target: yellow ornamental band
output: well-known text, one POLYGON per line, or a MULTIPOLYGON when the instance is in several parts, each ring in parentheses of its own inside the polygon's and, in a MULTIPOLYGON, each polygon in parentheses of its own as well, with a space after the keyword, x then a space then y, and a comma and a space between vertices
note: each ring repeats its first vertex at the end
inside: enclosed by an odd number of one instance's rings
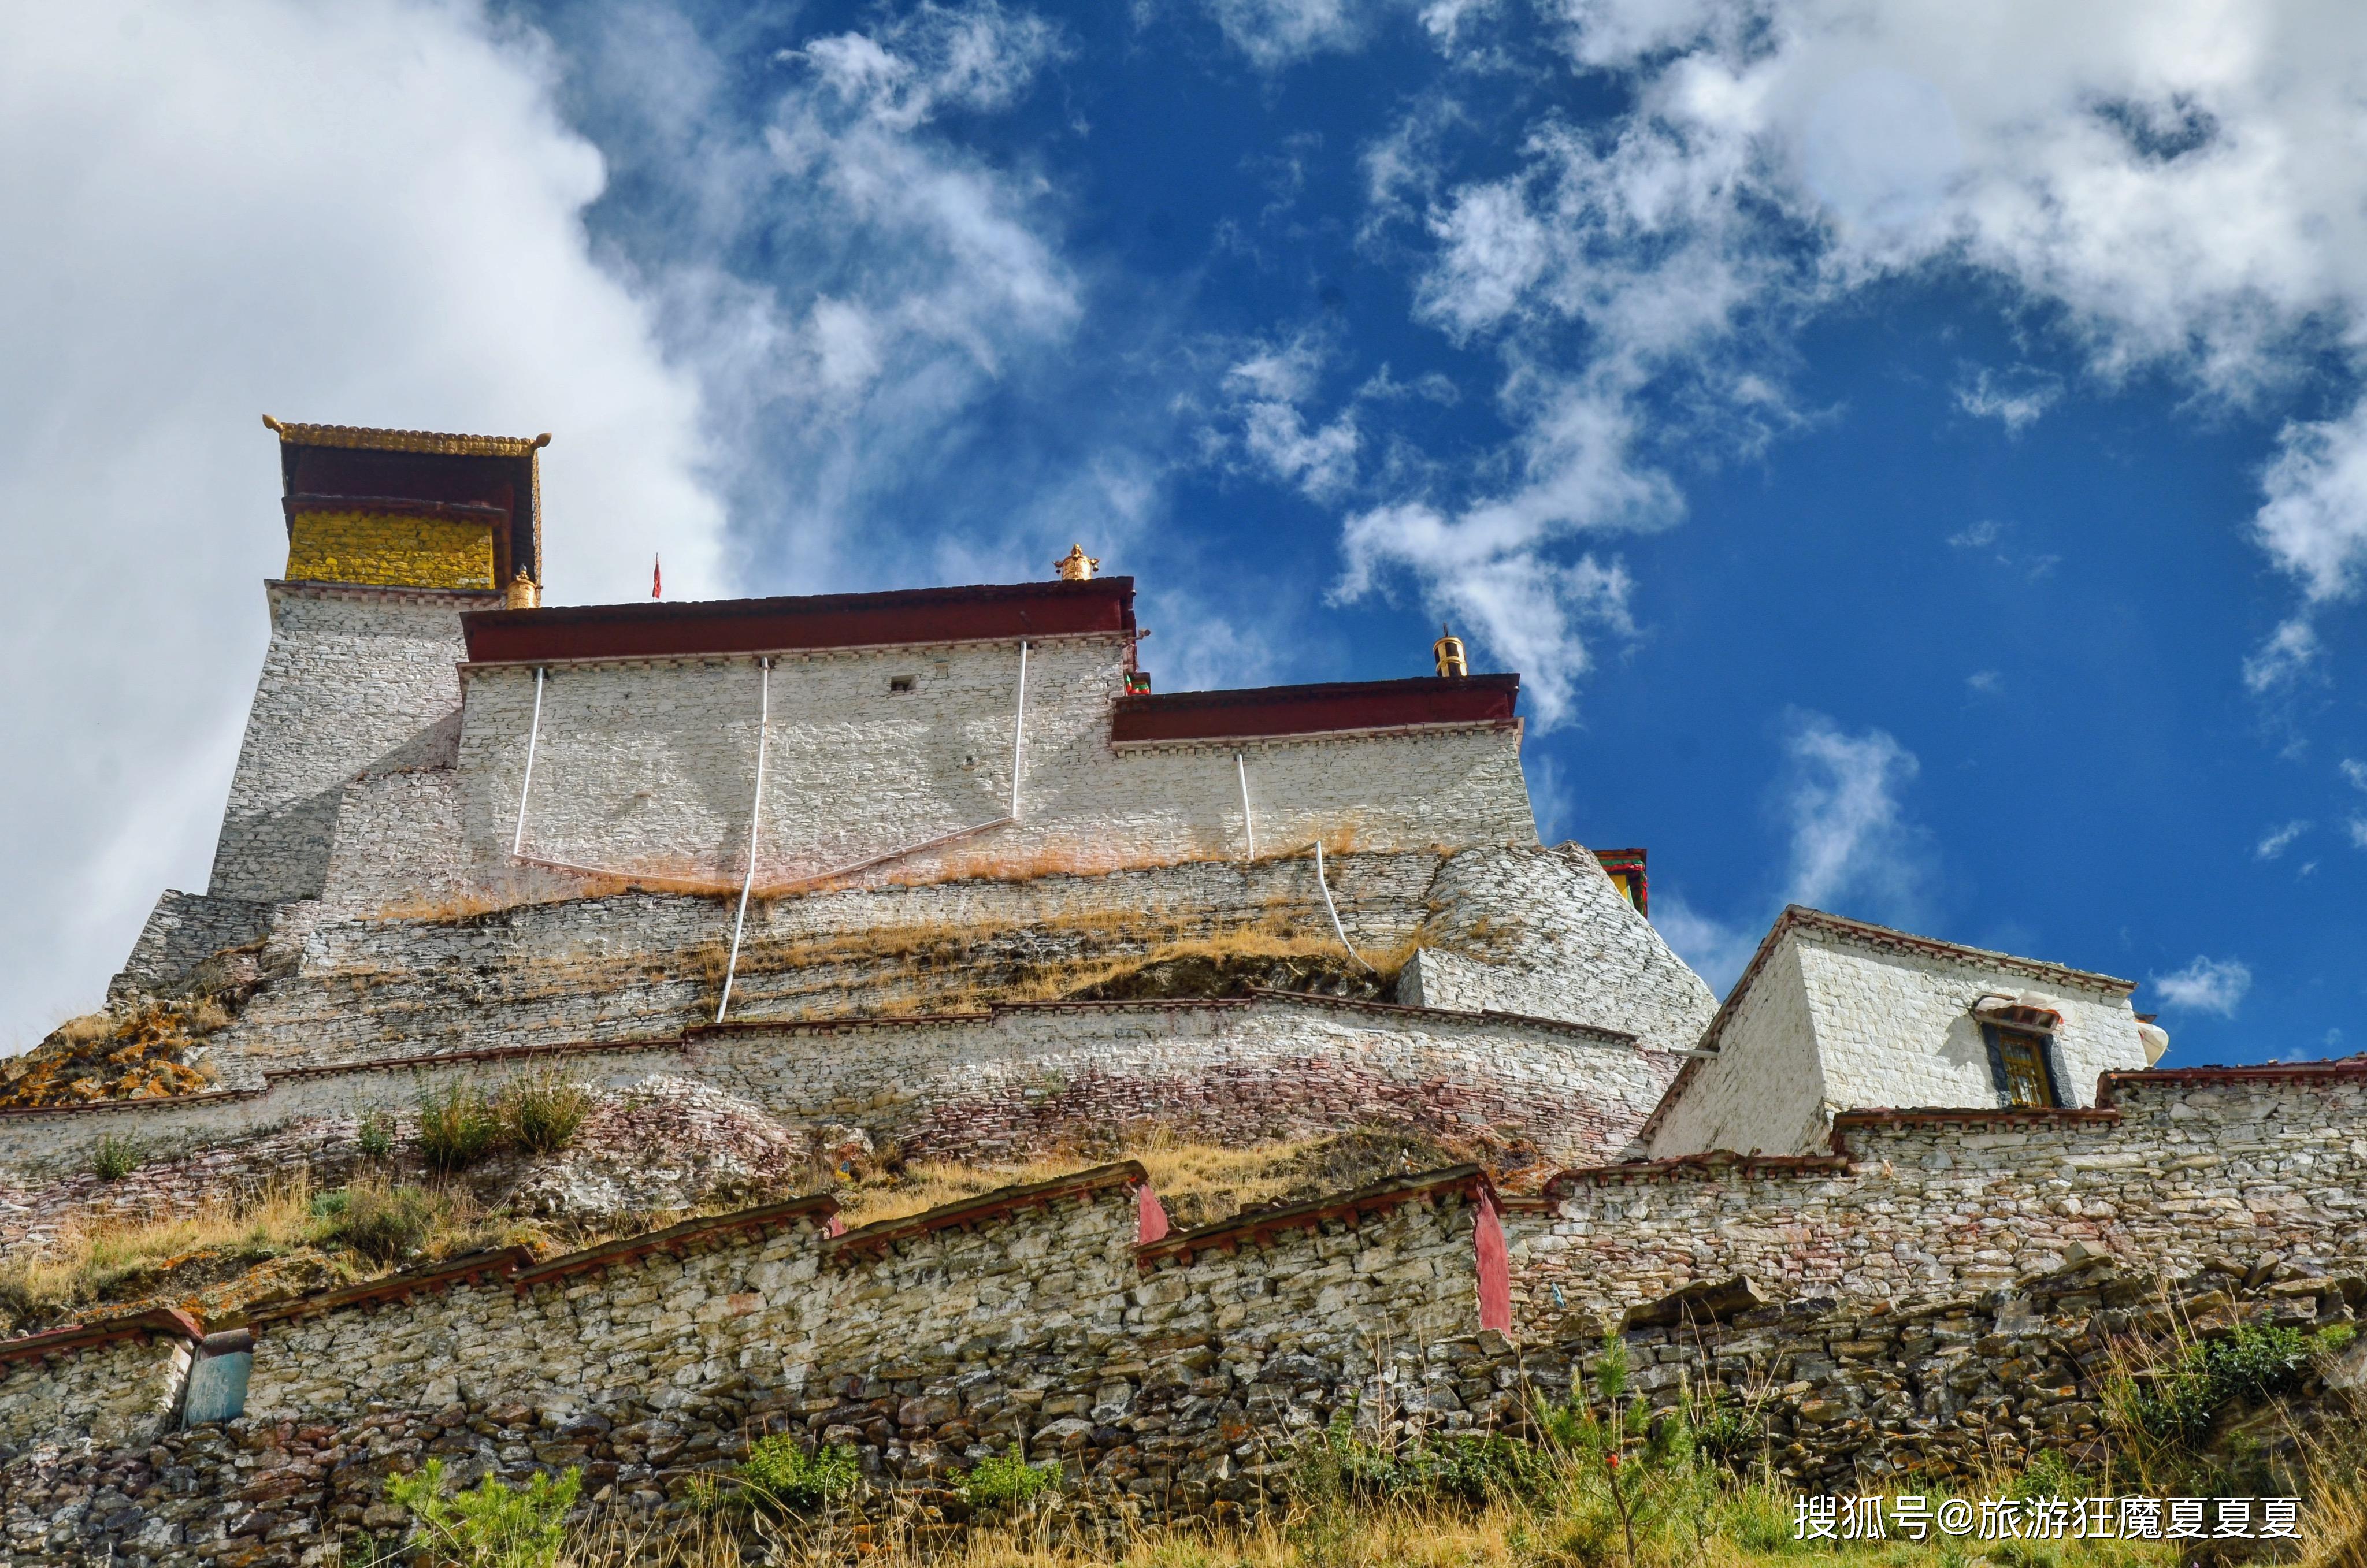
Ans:
POLYGON ((455 590, 490 590, 496 587, 493 525, 488 522, 360 511, 306 511, 290 518, 287 580, 455 590))

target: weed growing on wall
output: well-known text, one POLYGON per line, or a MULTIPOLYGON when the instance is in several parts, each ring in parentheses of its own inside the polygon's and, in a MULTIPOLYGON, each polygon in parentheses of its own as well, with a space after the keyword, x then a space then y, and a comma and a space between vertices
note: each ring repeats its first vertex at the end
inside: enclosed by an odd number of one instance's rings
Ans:
POLYGON ((415 1186, 389 1186, 366 1182, 321 1195, 314 1201, 314 1213, 324 1222, 323 1239, 347 1247, 375 1263, 393 1264, 421 1250, 430 1236, 450 1226, 454 1200, 415 1186))
POLYGON ((391 1123, 383 1112, 372 1111, 361 1118, 357 1130, 357 1148, 362 1158, 376 1162, 391 1160, 394 1147, 394 1134, 391 1123))
POLYGON ((510 1081, 494 1099, 494 1108, 503 1132, 515 1147, 534 1155, 551 1155, 570 1145, 594 1106, 592 1090, 554 1072, 542 1072, 510 1081))
POLYGON ((444 1495, 444 1461, 436 1457, 415 1472, 388 1478, 389 1500, 408 1510, 419 1524, 430 1561, 458 1568, 555 1568, 565 1536, 565 1517, 580 1492, 581 1472, 572 1467, 556 1479, 547 1474, 534 1474, 523 1487, 512 1488, 487 1474, 477 1488, 444 1495))
POLYGON ((89 1169, 100 1181, 110 1182, 122 1179, 142 1165, 145 1158, 144 1145, 135 1136, 110 1133, 101 1136, 93 1149, 89 1162, 89 1169))
POLYGON ((419 1151, 429 1169, 440 1175, 454 1175, 481 1161, 499 1143, 503 1130, 500 1111, 479 1087, 458 1081, 420 1100, 417 1110, 419 1151))
POLYGON ((2191 1452, 2209 1437, 2223 1408, 2232 1401, 2259 1401, 2295 1393, 2313 1359, 2339 1350, 2350 1343, 2355 1331, 2344 1324, 2307 1333, 2296 1327, 2243 1324, 2221 1337, 2183 1342, 2166 1364, 2146 1368, 2124 1367, 2108 1390, 2108 1405, 2120 1424, 2157 1458, 2191 1452))
POLYGON ((1058 1484, 1062 1472, 1059 1464, 1030 1465, 1016 1449, 982 1459, 959 1480, 958 1488, 964 1500, 976 1508, 1019 1507, 1058 1484))
POLYGON ((741 1506, 771 1512, 808 1512, 854 1495, 861 1483, 860 1469, 855 1450, 843 1444, 821 1445, 809 1451, 789 1436, 776 1435, 758 1438, 731 1475, 733 1488, 709 1487, 697 1499, 707 1506, 741 1506))

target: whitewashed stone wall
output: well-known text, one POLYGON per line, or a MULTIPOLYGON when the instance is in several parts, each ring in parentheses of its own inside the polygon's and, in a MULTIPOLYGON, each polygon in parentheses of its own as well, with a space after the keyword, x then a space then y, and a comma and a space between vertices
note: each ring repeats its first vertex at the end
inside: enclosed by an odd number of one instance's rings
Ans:
POLYGON ((2126 988, 2076 984, 2066 978, 2036 980, 1971 959, 1869 949, 1817 931, 1795 932, 1829 1098, 1839 1107, 1996 1106, 1999 1100, 1983 1037, 1970 1010, 1982 994, 2039 990, 2061 1004, 2062 1024, 2054 1038, 2054 1076, 2067 1104, 2092 1105, 2100 1073, 2136 1070, 2148 1066, 2126 988))
POLYGON ((127 1000, 143 992, 169 991, 182 985, 197 966, 221 951, 261 942, 271 930, 277 904, 169 891, 160 896, 122 969, 109 982, 109 1001, 127 1000))
MULTIPOLYGON (((765 798, 758 837, 758 884, 784 885, 996 819, 1010 811, 1020 659, 1016 643, 865 649, 779 657, 772 672, 765 798)), ((754 660, 740 657, 554 666, 547 675, 524 852, 531 857, 627 873, 734 884, 744 874, 757 747, 761 674, 754 660)), ((1108 740, 1113 702, 1123 692, 1125 640, 1089 636, 1030 645, 1017 825, 902 861, 879 874, 919 878, 962 867, 1097 868, 1248 852, 1233 747, 1181 746, 1116 751, 1108 740)), ((1535 842, 1514 727, 1271 741, 1245 748, 1260 852, 1300 851, 1320 835, 1378 849, 1535 842)), ((533 669, 503 665, 470 669, 461 754, 471 856, 486 876, 507 865, 515 833, 536 692, 533 669)))
POLYGON ((2078 979, 2062 972, 2043 979, 1979 955, 1896 950, 1812 926, 1785 931, 1716 1036, 1716 1056, 1701 1061, 1680 1081, 1649 1135, 1650 1153, 1661 1158, 1714 1148, 1784 1155, 1822 1149, 1832 1113, 1861 1108, 1996 1107, 2001 1104, 1982 1030, 1970 1010, 1982 996, 2040 991, 2063 1018, 2052 1045, 2054 1077, 2067 1105, 2093 1105, 2098 1076, 2148 1066, 2125 984, 2078 979))
POLYGON ((142 1332, 42 1358, 0 1361, 0 1452, 46 1445, 68 1448, 144 1444, 154 1438, 176 1407, 192 1357, 191 1340, 184 1334, 142 1332))
POLYGON ((428 910, 466 900, 480 890, 466 854, 459 773, 455 767, 442 766, 369 773, 345 786, 316 921, 341 914, 428 910))
POLYGON ((345 783, 360 773, 430 763, 451 745, 448 728, 438 730, 459 703, 455 664, 463 655, 459 612, 498 603, 498 595, 274 582, 266 584, 273 630, 230 793, 209 890, 215 897, 271 902, 318 897, 323 891, 345 783))
POLYGON ((1779 946, 1749 982, 1725 1028, 1717 1055, 1687 1061, 1647 1137, 1650 1154, 1660 1158, 1714 1149, 1781 1155, 1824 1148, 1829 1135, 1831 1110, 1811 1005, 1796 945, 1788 941, 1779 946))
POLYGON ((1409 1004, 1467 1010, 1497 1010, 1589 1023, 1633 1033, 1656 1050, 1691 1049, 1716 1010, 1716 998, 1616 888, 1591 853, 1571 842, 1546 852, 1474 849, 1445 862, 1430 891, 1430 941, 1401 974, 1397 997, 1409 1004))
MULTIPOLYGON (((434 920, 327 919, 317 902, 286 907, 278 914, 264 965, 278 975, 212 1043, 222 1071, 233 1077, 279 1066, 514 1045, 664 1037, 714 1017, 734 905, 716 897, 638 893, 514 906, 434 920)), ((1095 954, 1120 958, 1162 934, 1204 935, 1251 926, 1280 928, 1327 946, 1334 940, 1310 859, 1208 862, 1088 875, 985 878, 806 894, 752 904, 733 998, 736 1018, 971 1006, 965 975, 989 976, 998 964, 1095 954), (934 933, 958 936, 958 959, 934 976, 915 976, 895 950, 905 936, 923 942, 934 933)), ((1343 927, 1361 951, 1383 954, 1406 941, 1421 920, 1438 858, 1428 853, 1344 855, 1326 868, 1343 927)))
MULTIPOLYGON (((281 907, 257 969, 274 977, 212 1043, 220 1066, 234 1080, 268 1067, 521 1044, 665 1036, 713 1015, 733 907, 711 896, 631 894, 506 907, 478 915, 403 920, 339 919, 319 900, 281 907)), ((986 878, 812 893, 753 904, 733 1006, 736 1017, 966 1006, 963 977, 1062 954, 1122 958, 1161 938, 1211 935, 1251 927, 1295 934, 1319 951, 1335 943, 1310 858, 1201 862, 1090 875, 986 878), (959 953, 919 976, 896 953, 898 933, 959 933, 959 953)), ((1327 861, 1327 874, 1342 924, 1360 953, 1382 960, 1413 938, 1434 901, 1457 928, 1433 933, 1433 942, 1479 941, 1475 908, 1524 921, 1524 946, 1486 970, 1513 982, 1442 992, 1444 1006, 1530 1013, 1635 1033, 1655 1046, 1688 1044, 1708 994, 1643 922, 1571 873, 1560 852, 1482 850, 1447 859, 1445 872, 1475 853, 1487 861, 1487 902, 1446 883, 1433 853, 1355 853, 1327 861), (1570 985, 1556 986, 1552 932, 1563 921, 1579 931, 1570 985), (1588 921, 1605 927, 1609 940, 1587 940, 1588 921)), ((371 802, 449 801, 433 771, 369 779, 348 791, 371 802)), ((1431 947, 1423 976, 1455 961, 1450 947, 1431 947)), ((375 874, 339 849, 337 877, 375 874)), ((163 987, 162 975, 140 975, 137 985, 163 987)))
POLYGON ((135 1136, 155 1160, 311 1121, 411 1111, 420 1095, 468 1078, 491 1086, 512 1075, 557 1066, 586 1080, 619 1088, 658 1072, 690 1077, 750 1100, 790 1122, 849 1122, 941 1154, 1003 1155, 1116 1136, 1148 1122, 1190 1125, 1240 1140, 1343 1129, 1373 1121, 1534 1141, 1557 1161, 1608 1159, 1626 1144, 1673 1071, 1670 1059, 1616 1035, 1518 1020, 1263 997, 1252 1001, 1025 1006, 964 1019, 888 1019, 806 1025, 753 1025, 697 1032, 676 1042, 358 1064, 276 1073, 261 1091, 0 1113, 0 1168, 29 1176, 78 1169, 102 1135, 135 1136))
POLYGON ((2313 1275, 2361 1272, 2367 1255, 2367 1069, 2339 1064, 2314 1068, 2202 1069, 2115 1077, 2112 1108, 2017 1112, 1844 1113, 1837 1127, 1848 1157, 1786 1156, 1760 1161, 1718 1156, 1569 1172, 1549 1183, 1550 1212, 1512 1215, 1515 1280, 1533 1322, 1580 1308, 1609 1315, 1693 1284, 1749 1276, 1770 1300, 1813 1296, 1912 1302, 1988 1290, 2063 1267, 2074 1243, 2129 1268, 2180 1277, 2221 1265, 2243 1276, 2265 1265, 2313 1275))

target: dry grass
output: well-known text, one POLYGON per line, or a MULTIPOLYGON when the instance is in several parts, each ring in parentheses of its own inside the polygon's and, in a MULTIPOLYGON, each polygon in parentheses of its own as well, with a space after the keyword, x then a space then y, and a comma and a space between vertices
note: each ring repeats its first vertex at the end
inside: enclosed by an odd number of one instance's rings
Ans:
POLYGON ((444 1184, 398 1190, 366 1179, 334 1192, 359 1194, 364 1209, 400 1190, 422 1218, 415 1234, 405 1237, 409 1257, 375 1258, 343 1225, 335 1205, 301 1173, 253 1193, 208 1203, 192 1213, 150 1220, 96 1220, 70 1226, 43 1248, 15 1247, 0 1265, 0 1319, 15 1319, 17 1332, 70 1318, 102 1304, 111 1311, 174 1303, 213 1316, 281 1288, 311 1288, 528 1237, 529 1228, 491 1216, 464 1188, 444 1184))
MULTIPOLYGON (((1463 1151, 1392 1129, 1329 1134, 1242 1148, 1199 1142, 1159 1128, 1127 1143, 1108 1158, 1139 1160, 1177 1228, 1215 1222, 1245 1210, 1353 1188, 1411 1168, 1426 1168, 1450 1163, 1463 1151)), ((901 1217, 986 1194, 1003 1187, 1050 1180, 1098 1162, 1065 1154, 992 1168, 930 1161, 912 1161, 895 1174, 869 1174, 839 1191, 840 1213, 850 1227, 901 1217)))
POLYGON ((307 1244, 315 1227, 311 1184, 300 1176, 248 1197, 211 1202, 191 1213, 147 1221, 95 1223, 71 1227, 42 1251, 17 1247, 0 1267, 0 1298, 20 1317, 42 1321, 96 1303, 127 1299, 127 1289, 170 1275, 194 1260, 237 1257, 261 1261, 307 1244))
MULTIPOLYGON (((1294 1156, 1328 1140, 1308 1139, 1242 1151, 1160 1135, 1119 1156, 1140 1160, 1162 1201, 1179 1208, 1186 1201, 1225 1204, 1227 1213, 1273 1201, 1290 1185, 1286 1167, 1294 1156)), ((993 1168, 922 1160, 905 1166, 900 1177, 861 1181, 840 1193, 841 1215, 851 1227, 904 1216, 982 1195, 1003 1187, 1051 1180, 1077 1170, 1081 1162, 1073 1156, 1056 1156, 993 1168)))
MULTIPOLYGON (((1048 918, 1030 924, 1031 947, 1048 942, 1070 949, 1068 956, 1021 956, 1000 949, 1014 933, 1005 923, 921 922, 832 935, 749 942, 741 950, 734 998, 745 987, 745 1007, 772 1017, 819 1018, 856 1012, 872 1015, 975 1011, 1001 1003, 1057 1000, 1086 995, 1156 969, 1177 971, 1171 983, 1137 987, 1142 995, 1217 995, 1233 990, 1240 970, 1278 964, 1332 969, 1384 989, 1425 938, 1419 928, 1387 944, 1360 949, 1364 966, 1349 960, 1320 908, 1275 903, 1257 919, 1212 927, 1198 921, 1113 911, 1048 918), (858 1009, 845 999, 857 992, 864 999, 858 1009)), ((692 961, 711 986, 719 986, 728 958, 728 946, 719 942, 697 951, 692 961)))
MULTIPOLYGON (((904 1517, 781 1529, 761 1525, 745 1540, 711 1519, 673 1535, 622 1523, 603 1523, 577 1536, 561 1561, 572 1568, 741 1568, 760 1560, 779 1568, 839 1568, 853 1562, 875 1568, 1955 1568, 1978 1561, 2007 1568, 2176 1568, 2180 1543, 2107 1540, 1989 1543, 1952 1540, 1803 1543, 1789 1540, 1789 1495, 1731 1483, 1716 1495, 1705 1516, 1648 1535, 1631 1565, 1623 1546, 1602 1536, 1578 1500, 1564 1494, 1534 1503, 1508 1500, 1476 1508, 1394 1501, 1267 1514, 1253 1523, 1225 1528, 1140 1529, 1093 1540, 1048 1522, 991 1525, 956 1533, 904 1517)), ((2311 1517, 2357 1502, 2357 1478, 2340 1498, 2320 1500, 2311 1517)), ((2308 1558, 2307 1568, 2353 1568, 2356 1560, 2308 1558)))

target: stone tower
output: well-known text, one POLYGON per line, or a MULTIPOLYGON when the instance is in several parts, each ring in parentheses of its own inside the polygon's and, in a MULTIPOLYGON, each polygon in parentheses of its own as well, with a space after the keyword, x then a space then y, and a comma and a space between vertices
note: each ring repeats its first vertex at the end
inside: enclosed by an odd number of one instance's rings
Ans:
POLYGON ((265 418, 278 436, 289 556, 284 579, 267 582, 272 632, 232 786, 208 891, 212 898, 271 905, 319 897, 324 885, 345 784, 361 774, 447 760, 458 740, 461 611, 533 603, 540 576, 537 452, 549 437, 511 438, 283 423, 265 418))

